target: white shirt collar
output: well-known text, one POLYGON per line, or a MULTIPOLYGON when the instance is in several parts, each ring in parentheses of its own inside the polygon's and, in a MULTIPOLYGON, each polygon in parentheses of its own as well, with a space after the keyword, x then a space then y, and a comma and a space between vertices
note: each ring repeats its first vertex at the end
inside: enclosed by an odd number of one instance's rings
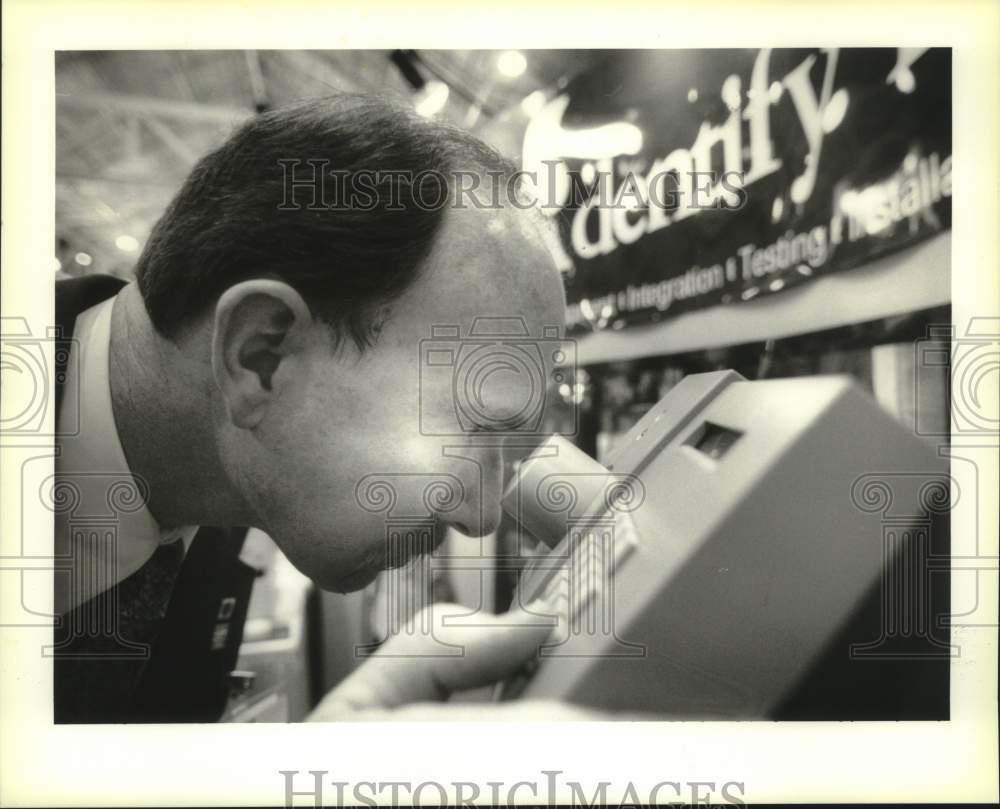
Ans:
POLYGON ((70 576, 56 576, 56 607, 59 614, 78 605, 137 571, 152 555, 159 544, 182 540, 186 551, 198 528, 193 526, 163 532, 146 505, 149 487, 130 472, 114 419, 109 374, 112 298, 89 308, 77 317, 71 350, 77 354, 77 361, 68 363, 60 412, 60 423, 73 423, 68 414, 78 413, 79 433, 62 437, 55 465, 58 484, 68 500, 55 497, 55 554, 69 560, 70 576))

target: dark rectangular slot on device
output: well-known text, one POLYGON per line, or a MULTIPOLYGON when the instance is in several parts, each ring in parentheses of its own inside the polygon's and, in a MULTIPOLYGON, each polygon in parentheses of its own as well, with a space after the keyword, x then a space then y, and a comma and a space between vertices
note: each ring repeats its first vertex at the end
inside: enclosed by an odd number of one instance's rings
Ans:
POLYGON ((714 460, 721 459, 744 433, 706 421, 691 435, 685 443, 706 455, 714 460))

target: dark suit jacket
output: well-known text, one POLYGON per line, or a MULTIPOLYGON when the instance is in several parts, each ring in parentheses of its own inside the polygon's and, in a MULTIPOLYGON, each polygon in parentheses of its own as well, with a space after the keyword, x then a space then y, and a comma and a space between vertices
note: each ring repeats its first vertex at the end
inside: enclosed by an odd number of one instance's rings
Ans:
MULTIPOLYGON (((213 722, 223 714, 228 694, 227 674, 235 667, 253 581, 257 572, 237 558, 247 529, 202 527, 184 556, 180 542, 160 546, 151 559, 131 576, 60 618, 54 630, 54 719, 58 723, 147 722, 213 722)), ((68 350, 77 316, 90 307, 117 294, 125 282, 110 276, 96 275, 56 282, 57 341, 68 350)), ((65 367, 57 367, 57 407, 61 401, 65 367)), ((57 364, 64 364, 69 351, 56 351, 57 364)))

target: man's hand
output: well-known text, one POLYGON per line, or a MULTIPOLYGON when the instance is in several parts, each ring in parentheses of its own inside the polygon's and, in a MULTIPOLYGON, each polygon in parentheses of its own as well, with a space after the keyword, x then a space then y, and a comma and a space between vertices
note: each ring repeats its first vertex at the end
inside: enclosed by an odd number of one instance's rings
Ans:
POLYGON ((598 715, 560 703, 514 702, 495 705, 481 703, 463 704, 441 704, 454 692, 491 685, 515 673, 519 667, 535 656, 552 631, 553 625, 540 615, 518 610, 499 615, 476 614, 475 626, 456 624, 455 616, 468 613, 467 608, 452 604, 434 604, 412 619, 406 630, 391 638, 322 700, 306 721, 371 720, 508 720, 599 719, 598 715), (429 626, 432 632, 418 630, 429 626))

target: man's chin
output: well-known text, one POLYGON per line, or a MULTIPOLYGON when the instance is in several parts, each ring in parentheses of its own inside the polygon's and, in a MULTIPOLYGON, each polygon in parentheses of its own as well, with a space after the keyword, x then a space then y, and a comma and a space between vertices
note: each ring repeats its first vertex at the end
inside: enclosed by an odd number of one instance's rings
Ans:
POLYGON ((371 584, 382 571, 403 568, 419 556, 432 553, 444 541, 445 533, 442 529, 414 538, 413 534, 382 546, 377 553, 370 554, 345 575, 343 569, 323 571, 323 575, 311 577, 321 589, 333 592, 344 593, 356 592, 371 584))
POLYGON ((360 567, 345 576, 342 573, 332 578, 314 579, 315 583, 322 589, 326 591, 344 594, 356 592, 365 588, 374 581, 383 568, 377 564, 360 567))

